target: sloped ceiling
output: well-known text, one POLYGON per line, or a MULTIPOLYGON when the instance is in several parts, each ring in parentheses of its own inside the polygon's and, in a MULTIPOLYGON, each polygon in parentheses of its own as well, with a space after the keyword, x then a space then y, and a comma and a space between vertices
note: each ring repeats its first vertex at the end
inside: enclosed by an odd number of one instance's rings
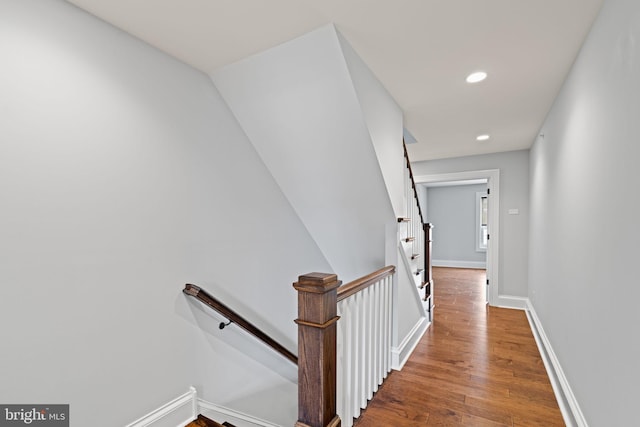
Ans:
POLYGON ((247 0, 66 0, 206 73, 299 36, 328 23, 333 23, 360 55, 403 109, 406 127, 418 142, 409 146, 410 158, 414 161, 523 149, 530 147, 604 0, 247 0), (484 82, 473 85, 465 83, 465 77, 475 70, 484 70, 490 75, 484 82), (487 142, 477 142, 475 138, 484 132, 492 136, 487 142))

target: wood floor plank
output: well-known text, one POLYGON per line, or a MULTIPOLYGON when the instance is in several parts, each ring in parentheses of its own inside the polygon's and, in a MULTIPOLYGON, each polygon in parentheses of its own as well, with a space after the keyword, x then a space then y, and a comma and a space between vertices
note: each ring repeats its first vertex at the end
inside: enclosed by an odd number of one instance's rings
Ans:
POLYGON ((402 370, 392 372, 354 425, 358 427, 451 426, 506 427, 547 426, 565 426, 561 414, 525 314, 521 311, 489 307, 484 303, 485 287, 485 272, 480 270, 433 268, 435 308, 433 323, 402 370))

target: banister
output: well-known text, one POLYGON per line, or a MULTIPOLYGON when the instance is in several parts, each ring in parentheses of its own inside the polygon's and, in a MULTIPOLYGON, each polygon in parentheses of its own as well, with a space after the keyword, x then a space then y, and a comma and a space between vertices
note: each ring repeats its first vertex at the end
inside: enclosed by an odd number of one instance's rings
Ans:
MULTIPOLYGON (((432 231, 433 225, 424 221, 425 220, 420 205, 417 189, 410 161, 406 144, 403 139, 403 147, 406 164, 409 174, 411 185, 417 206, 418 213, 422 226, 422 230, 424 234, 424 268, 416 270, 415 274, 418 275, 424 271, 426 276, 420 288, 425 290, 424 300, 427 301, 432 297, 431 293, 433 284, 432 271, 432 231)), ((408 237, 403 241, 408 242, 416 240, 412 237, 408 237)), ((433 300, 430 300, 429 307, 433 306, 433 300)), ((411 258, 412 260, 416 259, 415 253, 411 258)), ((431 314, 431 308, 427 309, 431 314)))
MULTIPOLYGON (((403 143, 404 155, 407 165, 409 172, 410 180, 411 178, 412 187, 416 201, 418 201, 419 200, 415 182, 409 158, 407 149, 406 144, 403 139, 403 143)), ((420 218, 420 223, 424 223, 424 217, 421 210, 420 204, 418 202, 418 211, 420 218)))
POLYGON ((195 298, 216 311, 226 318, 266 344, 296 365, 298 364, 298 357, 291 352, 264 332, 224 304, 196 285, 190 284, 186 284, 183 292, 187 295, 191 296, 195 298))
POLYGON ((395 266, 391 265, 382 268, 374 272, 341 286, 337 290, 337 302, 341 301, 357 293, 384 278, 395 273, 395 266))

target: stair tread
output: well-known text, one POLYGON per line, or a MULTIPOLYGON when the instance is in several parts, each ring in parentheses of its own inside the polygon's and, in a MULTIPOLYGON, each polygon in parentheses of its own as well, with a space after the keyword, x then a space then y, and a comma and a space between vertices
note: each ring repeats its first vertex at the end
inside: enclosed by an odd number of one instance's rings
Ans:
POLYGON ((184 427, 234 427, 233 425, 227 422, 220 424, 212 420, 207 417, 200 414, 197 418, 184 427))

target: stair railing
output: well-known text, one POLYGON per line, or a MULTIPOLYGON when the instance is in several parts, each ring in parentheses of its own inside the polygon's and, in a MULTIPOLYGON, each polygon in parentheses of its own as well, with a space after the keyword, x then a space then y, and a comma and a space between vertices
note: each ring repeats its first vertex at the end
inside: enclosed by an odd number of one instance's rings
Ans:
POLYGON ((432 320, 433 297, 432 294, 433 281, 432 266, 432 236, 433 224, 429 223, 424 223, 425 246, 424 269, 425 270, 424 279, 420 288, 424 289, 424 294, 423 299, 427 304, 427 309, 429 313, 430 320, 432 320))
POLYGON ((341 426, 350 427, 381 384, 390 370, 391 360, 392 285, 395 267, 389 266, 342 286, 335 274, 312 273, 300 276, 294 287, 298 292, 298 313, 299 381, 299 417, 295 427, 330 427, 341 426))
MULTIPOLYGON (((422 224, 424 224, 424 217, 418 200, 418 195, 406 146, 403 142, 405 162, 405 181, 405 186, 406 218, 402 218, 406 224, 405 238, 403 239, 405 243, 411 243, 410 248, 411 249, 409 258, 413 261, 424 257, 424 233, 422 224)), ((421 263, 415 261, 416 269, 412 272, 418 276, 425 270, 418 267, 421 263)))
MULTIPOLYGON (((335 274, 311 273, 300 276, 293 285, 298 293, 298 357, 228 307, 197 286, 188 283, 182 292, 196 298, 280 353, 298 366, 298 420, 295 427, 350 427, 391 370, 392 296, 394 266, 389 266, 342 286, 335 274)), ((405 174, 405 198, 407 202, 407 217, 398 218, 398 223, 406 223, 406 229, 402 237, 405 244, 411 243, 410 260, 416 265, 422 257, 424 268, 416 268, 414 274, 423 278, 419 289, 424 289, 427 309, 432 314, 431 236, 432 224, 425 223, 418 199, 418 194, 406 148, 403 142, 406 163, 405 174)), ((222 322, 220 329, 229 324, 222 322)))
MULTIPOLYGON (((214 297, 196 285, 186 284, 183 292, 187 295, 195 298, 222 315, 229 320, 229 322, 235 324, 267 345, 295 364, 298 364, 298 357, 288 350, 282 345, 273 339, 267 334, 214 297)), ((219 329, 223 329, 230 324, 222 322, 219 329)))
POLYGON ((402 237, 405 244, 411 242, 411 254, 409 257, 414 267, 413 273, 417 276, 420 276, 418 287, 423 293, 424 306, 429 315, 429 320, 432 320, 432 313, 433 301, 432 290, 433 286, 432 267, 432 233, 433 225, 426 222, 419 201, 418 193, 406 145, 403 140, 403 145, 405 161, 405 196, 407 217, 398 218, 398 223, 406 223, 406 230, 402 237), (418 262, 422 258, 422 263, 418 262))
POLYGON ((338 288, 337 293, 339 322, 337 348, 338 355, 337 376, 337 412, 341 419, 343 427, 352 427, 353 419, 357 418, 386 378, 391 369, 392 293, 394 266, 388 266, 360 279, 338 288))

